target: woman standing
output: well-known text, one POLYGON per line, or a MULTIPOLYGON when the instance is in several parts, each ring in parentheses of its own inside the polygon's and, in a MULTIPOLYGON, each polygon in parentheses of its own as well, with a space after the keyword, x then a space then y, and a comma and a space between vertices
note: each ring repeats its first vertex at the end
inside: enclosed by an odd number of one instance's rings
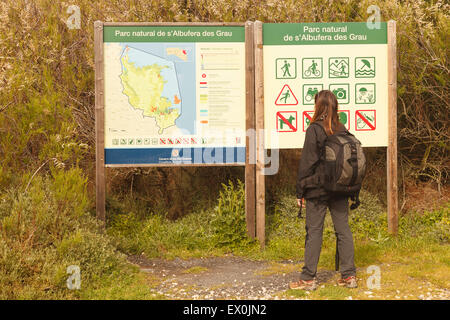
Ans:
POLYGON ((316 290, 317 286, 316 274, 322 243, 323 227, 327 208, 329 208, 337 238, 337 249, 339 253, 341 278, 338 282, 339 285, 351 288, 356 288, 356 269, 354 263, 354 248, 352 234, 348 222, 348 213, 349 209, 348 196, 342 196, 329 193, 321 186, 321 175, 323 171, 320 160, 322 147, 327 136, 346 130, 339 120, 337 99, 331 91, 322 89, 315 97, 315 112, 310 125, 307 130, 299 166, 297 185, 297 205, 302 207, 306 198, 306 219, 305 226, 306 230, 304 267, 300 276, 300 280, 289 284, 290 289, 316 290))

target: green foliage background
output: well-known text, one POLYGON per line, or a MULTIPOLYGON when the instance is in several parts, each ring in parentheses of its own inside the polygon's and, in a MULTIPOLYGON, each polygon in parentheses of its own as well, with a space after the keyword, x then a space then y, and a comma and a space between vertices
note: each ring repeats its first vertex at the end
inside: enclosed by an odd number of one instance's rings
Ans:
MULTIPOLYGON (((447 1, 404 0, 362 1, 289 0, 285 1, 211 0, 158 1, 116 0, 75 0, 68 2, 45 0, 7 0, 0 2, 0 298, 149 298, 147 288, 117 249, 130 254, 145 252, 148 257, 201 254, 244 250, 245 254, 261 257, 256 245, 245 238, 242 200, 243 186, 236 180, 243 179, 243 168, 144 168, 107 170, 107 206, 109 214, 107 234, 102 231, 93 217, 95 173, 93 21, 217 21, 310 22, 367 21, 367 6, 375 4, 381 8, 382 20, 397 20, 398 66, 398 131, 402 177, 435 181, 439 187, 447 186, 449 162, 449 59, 450 7, 447 1), (80 265, 83 271, 83 290, 69 291, 65 288, 66 269, 70 264, 80 265), (66 22, 70 15, 67 11, 69 5, 79 5, 81 13, 81 29, 68 30, 66 22), (239 232, 231 232, 232 225, 239 226, 239 232), (220 191, 221 183, 232 181, 220 191), (186 215, 191 210, 199 214, 186 215)), ((267 255, 276 259, 301 255, 303 243, 303 224, 296 217, 292 192, 299 153, 281 151, 281 173, 267 179, 267 198, 275 214, 269 216, 269 242, 267 255)), ((432 234, 432 238, 448 243, 449 226, 448 209, 423 216, 427 222, 402 219, 400 233, 432 234)), ((351 223, 358 237, 382 243, 386 237, 382 204, 372 205, 376 213, 358 221, 358 214, 351 223)), ((384 171, 385 151, 380 148, 368 151, 373 177, 384 171)), ((381 177, 366 188, 378 195, 385 193, 385 183, 381 177)), ((325 239, 333 234, 330 227, 325 239)))
MULTIPOLYGON (((380 6, 382 20, 397 20, 398 54, 398 94, 400 158, 406 169, 404 175, 435 180, 440 186, 447 183, 449 159, 449 62, 448 35, 450 31, 449 4, 445 1, 408 0, 404 1, 304 1, 300 0, 274 1, 269 0, 255 1, 240 0, 128 1, 123 0, 101 1, 77 0, 66 2, 43 0, 7 0, 0 4, 0 160, 0 188, 19 182, 24 174, 31 174, 44 162, 49 161, 43 170, 48 172, 48 167, 58 167, 62 170, 75 166, 83 168, 88 175, 91 189, 93 181, 94 159, 94 79, 93 56, 93 24, 95 20, 110 21, 221 21, 225 22, 255 20, 274 22, 366 21, 369 16, 366 9, 373 4, 380 6), (68 29, 66 22, 71 14, 66 12, 69 5, 79 5, 81 13, 81 29, 68 29)), ((108 175, 113 194, 123 194, 124 190, 151 190, 151 195, 142 192, 142 198, 159 199, 149 204, 154 206, 163 200, 174 205, 173 218, 181 216, 187 204, 179 200, 156 196, 159 190, 165 195, 171 189, 190 184, 204 185, 205 181, 198 177, 196 169, 178 170, 148 169, 120 170, 108 175), (156 185, 155 191, 147 186, 156 185)), ((205 173, 208 178, 215 177, 216 194, 221 183, 242 173, 237 168, 226 168, 205 173)), ((372 163, 384 157, 383 152, 374 153, 372 163)))

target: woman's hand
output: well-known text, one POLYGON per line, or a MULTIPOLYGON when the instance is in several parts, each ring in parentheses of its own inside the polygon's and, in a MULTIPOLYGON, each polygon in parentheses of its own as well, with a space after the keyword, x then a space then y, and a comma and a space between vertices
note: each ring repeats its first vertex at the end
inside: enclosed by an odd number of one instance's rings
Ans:
POLYGON ((299 207, 306 208, 305 202, 304 198, 300 199, 297 199, 297 206, 299 207))

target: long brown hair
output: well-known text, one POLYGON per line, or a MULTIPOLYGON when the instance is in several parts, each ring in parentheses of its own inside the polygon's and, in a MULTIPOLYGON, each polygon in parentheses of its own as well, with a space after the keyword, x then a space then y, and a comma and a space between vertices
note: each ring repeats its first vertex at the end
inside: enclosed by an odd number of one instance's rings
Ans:
POLYGON ((332 135, 338 128, 342 126, 339 120, 338 113, 338 102, 336 96, 329 90, 323 90, 315 95, 315 110, 314 115, 311 122, 314 122, 322 120, 327 135, 332 135))

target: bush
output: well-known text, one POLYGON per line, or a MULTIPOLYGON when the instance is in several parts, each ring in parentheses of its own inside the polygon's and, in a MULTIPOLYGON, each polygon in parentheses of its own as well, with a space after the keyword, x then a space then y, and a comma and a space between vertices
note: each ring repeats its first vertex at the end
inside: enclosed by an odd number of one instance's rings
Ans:
MULTIPOLYGON (((132 279, 137 273, 128 267, 124 256, 118 253, 107 236, 99 232, 101 229, 95 218, 91 217, 88 211, 90 205, 86 189, 86 178, 78 168, 66 170, 53 170, 52 177, 35 176, 27 191, 16 189, 10 189, 1 196, 0 201, 0 299, 69 299, 82 298, 85 294, 95 298, 95 290, 114 285, 113 281, 105 284, 113 274, 117 284, 123 278, 132 279), (69 276, 66 271, 69 265, 78 265, 81 271, 81 290, 68 290, 66 282, 69 276)), ((109 294, 115 294, 113 289, 109 294)), ((108 298, 107 294, 101 298, 108 298)))
MULTIPOLYGON (((406 176, 424 179, 433 179, 441 185, 445 184, 448 174, 449 137, 447 128, 449 92, 448 56, 449 6, 446 1, 407 0, 403 1, 377 0, 353 0, 321 1, 292 0, 280 1, 266 0, 258 2, 246 0, 151 1, 146 4, 121 0, 102 1, 74 0, 69 4, 79 6, 82 15, 81 30, 69 30, 66 24, 68 3, 48 0, 8 0, 0 2, 0 115, 0 157, 2 164, 0 175, 0 188, 6 188, 32 168, 37 168, 45 161, 52 159, 65 166, 79 165, 89 173, 90 182, 94 181, 93 168, 95 148, 94 127, 94 89, 93 24, 95 20, 116 21, 209 21, 242 22, 248 20, 259 20, 265 22, 287 22, 308 21, 313 22, 366 21, 369 16, 366 9, 373 4, 380 6, 382 20, 396 19, 397 23, 399 151, 406 176)), ((220 183, 236 176, 242 171, 217 167, 215 168, 183 169, 184 177, 160 168, 115 170, 111 188, 117 196, 128 192, 130 184, 140 184, 141 188, 135 187, 134 193, 148 199, 153 208, 173 195, 172 188, 195 186, 192 190, 198 190, 214 177, 220 183), (199 176, 199 172, 208 172, 203 176, 199 176)), ((175 201, 167 200, 166 206, 177 206, 171 216, 178 219, 186 201, 175 196, 175 201)), ((214 200, 216 194, 210 190, 209 200, 214 200)), ((190 192, 188 199, 197 197, 196 192, 190 192)), ((374 157, 385 160, 382 152, 374 157)))
POLYGON ((412 212, 409 214, 402 216, 399 221, 399 235, 405 238, 411 237, 412 238, 425 238, 442 243, 450 243, 450 203, 448 203, 439 209, 422 213, 418 213, 412 212))
POLYGON ((245 214, 245 185, 239 179, 236 186, 230 180, 228 185, 222 184, 223 189, 220 193, 217 206, 215 207, 213 217, 211 223, 214 233, 213 240, 216 246, 233 248, 245 246, 251 242, 247 234, 247 230, 245 214))
POLYGON ((293 195, 289 195, 283 194, 273 207, 273 212, 271 209, 268 215, 267 213, 268 227, 267 237, 269 241, 276 238, 289 239, 292 241, 304 241, 305 234, 304 218, 306 213, 305 209, 302 209, 302 219, 298 218, 298 209, 296 202, 296 197, 293 195))
POLYGON ((108 232, 114 239, 117 247, 128 254, 145 254, 147 258, 160 257, 170 258, 177 257, 190 257, 205 254, 220 254, 227 251, 235 252, 247 248, 249 244, 253 242, 247 235, 244 201, 245 197, 244 184, 239 180, 236 185, 230 181, 228 185, 223 185, 223 189, 218 197, 216 207, 212 210, 202 210, 188 214, 175 221, 169 220, 164 213, 153 213, 145 218, 138 218, 145 216, 137 212, 125 213, 123 208, 117 208, 117 213, 112 212, 112 215, 108 232))
POLYGON ((349 224, 352 230, 355 239, 378 239, 375 241, 380 241, 387 236, 387 215, 386 210, 376 196, 364 190, 362 190, 360 194, 361 205, 353 211, 350 211, 349 220, 349 224))

